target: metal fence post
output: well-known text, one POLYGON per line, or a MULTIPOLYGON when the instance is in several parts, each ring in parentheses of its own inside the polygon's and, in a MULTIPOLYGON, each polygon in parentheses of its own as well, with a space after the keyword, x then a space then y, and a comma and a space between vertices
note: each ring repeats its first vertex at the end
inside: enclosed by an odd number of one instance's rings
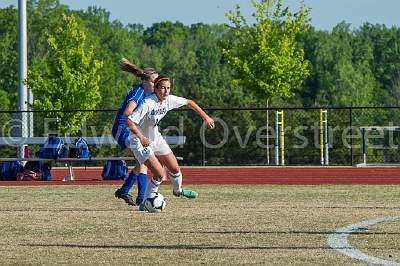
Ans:
POLYGON ((278 111, 276 111, 275 129, 275 142, 274 151, 275 165, 279 165, 279 135, 279 118, 278 111))
POLYGON ((205 145, 206 144, 202 143, 202 166, 205 166, 206 164, 206 160, 205 149, 205 145))
POLYGON ((363 162, 366 166, 367 154, 367 143, 366 128, 362 128, 362 140, 363 156, 363 162))
POLYGON ((351 152, 351 164, 349 165, 353 166, 354 164, 354 149, 353 151, 354 145, 353 130, 353 126, 352 107, 349 107, 349 123, 350 127, 351 141, 350 154, 351 152))

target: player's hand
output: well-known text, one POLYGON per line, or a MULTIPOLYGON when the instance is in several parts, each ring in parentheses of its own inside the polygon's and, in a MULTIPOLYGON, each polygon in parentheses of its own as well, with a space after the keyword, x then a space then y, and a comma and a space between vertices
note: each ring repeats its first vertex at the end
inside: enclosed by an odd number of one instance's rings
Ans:
POLYGON ((143 136, 143 137, 140 138, 140 141, 143 146, 144 147, 145 147, 149 146, 151 142, 150 141, 149 139, 143 136))
POLYGON ((215 127, 215 123, 213 119, 209 117, 207 117, 204 121, 207 126, 207 127, 211 129, 215 127))

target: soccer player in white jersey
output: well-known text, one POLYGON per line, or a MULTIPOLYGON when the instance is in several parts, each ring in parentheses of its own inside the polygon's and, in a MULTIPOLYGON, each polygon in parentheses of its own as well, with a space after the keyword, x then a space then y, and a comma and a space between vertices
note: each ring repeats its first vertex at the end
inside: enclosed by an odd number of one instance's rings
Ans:
MULTIPOLYGON (((150 68, 143 70, 123 57, 120 63, 121 69, 134 75, 141 78, 142 82, 133 86, 124 99, 115 117, 115 118, 112 130, 112 135, 118 143, 122 150, 126 149, 130 131, 126 124, 127 116, 129 116, 142 102, 146 96, 152 94, 154 90, 153 85, 153 81, 158 77, 158 73, 154 69, 150 68)), ((141 203, 144 196, 147 185, 147 168, 143 165, 136 165, 135 167, 124 181, 123 185, 114 192, 115 197, 123 199, 127 204, 135 206, 141 203), (129 193, 137 179, 138 191, 138 195, 135 201, 129 193)))
MULTIPOLYGON (((210 117, 192 100, 172 95, 170 95, 171 85, 169 77, 160 75, 154 82, 154 93, 144 99, 142 103, 128 118, 126 122, 131 131, 129 146, 140 165, 144 163, 154 175, 147 187, 146 191, 142 204, 149 195, 153 192, 157 192, 160 184, 167 174, 164 170, 163 165, 167 168, 173 191, 173 195, 178 196, 183 196, 189 198, 196 198, 198 193, 190 190, 182 188, 182 174, 176 158, 169 146, 159 131, 157 126, 160 120, 171 110, 186 105, 194 111, 199 114, 208 128, 215 128, 214 120, 210 117)), ((143 210, 143 203, 139 209, 143 210)))

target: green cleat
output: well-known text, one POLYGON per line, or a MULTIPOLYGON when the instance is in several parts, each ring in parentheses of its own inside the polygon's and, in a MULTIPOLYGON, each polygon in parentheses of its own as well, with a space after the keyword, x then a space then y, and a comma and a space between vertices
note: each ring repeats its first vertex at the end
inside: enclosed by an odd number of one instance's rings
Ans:
POLYGON ((139 211, 146 211, 146 209, 144 203, 140 203, 139 206, 139 211))
POLYGON ((183 196, 187 198, 193 199, 198 197, 198 193, 189 189, 184 189, 182 188, 181 196, 183 196))

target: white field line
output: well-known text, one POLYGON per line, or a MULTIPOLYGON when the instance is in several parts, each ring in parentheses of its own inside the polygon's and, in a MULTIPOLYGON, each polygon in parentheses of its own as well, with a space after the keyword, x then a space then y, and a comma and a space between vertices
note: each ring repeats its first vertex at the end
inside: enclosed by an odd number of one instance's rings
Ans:
POLYGON ((390 216, 388 217, 384 217, 371 220, 363 221, 359 223, 353 224, 346 227, 340 228, 335 231, 335 233, 329 235, 328 240, 328 245, 334 249, 338 252, 350 257, 367 262, 372 264, 385 265, 400 265, 400 263, 395 262, 386 260, 376 257, 368 255, 355 248, 350 245, 347 239, 352 233, 357 232, 363 232, 368 230, 368 226, 386 222, 396 221, 400 220, 400 216, 396 216, 394 217, 390 216))

